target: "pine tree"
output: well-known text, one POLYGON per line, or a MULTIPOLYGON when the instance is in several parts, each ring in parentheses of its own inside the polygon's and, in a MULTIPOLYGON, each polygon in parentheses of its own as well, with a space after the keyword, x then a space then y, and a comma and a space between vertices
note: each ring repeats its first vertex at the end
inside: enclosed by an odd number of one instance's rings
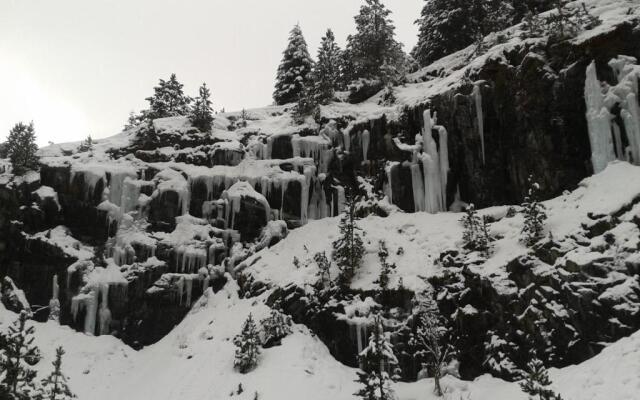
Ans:
POLYGON ((293 120, 298 124, 302 124, 306 121, 307 117, 312 115, 315 117, 319 112, 319 106, 317 102, 313 87, 304 85, 292 113, 293 120))
POLYGON ((363 386, 355 395, 367 400, 391 400, 395 398, 394 393, 389 384, 393 379, 390 373, 395 374, 398 365, 398 361, 394 354, 392 347, 384 333, 380 317, 376 316, 374 320, 374 328, 370 338, 369 344, 359 355, 360 362, 363 372, 358 372, 358 380, 363 386))
POLYGON ((178 116, 185 116, 189 114, 191 98, 185 95, 183 91, 183 84, 178 81, 175 74, 171 74, 168 82, 160 78, 158 86, 154 87, 154 95, 146 99, 150 105, 149 110, 145 113, 146 118, 153 120, 153 119, 178 116))
POLYGON ((291 318, 280 311, 276 309, 272 309, 269 316, 261 320, 261 323, 263 335, 263 345, 272 345, 281 341, 283 338, 292 333, 291 326, 291 318))
POLYGON ((311 85, 309 81, 313 66, 313 62, 309 54, 306 42, 302 33, 300 26, 296 24, 290 33, 288 45, 283 54, 283 58, 277 72, 276 82, 273 97, 276 104, 281 105, 296 102, 301 96, 305 87, 311 85))
POLYGON ((233 342, 237 348, 235 354, 234 366, 242 373, 247 373, 257 366, 258 360, 260 353, 260 340, 258 330, 251 314, 250 313, 243 325, 241 333, 234 338, 233 342))
POLYGON ((426 361, 426 366, 430 367, 431 372, 434 378, 434 393, 438 396, 442 396, 443 392, 440 381, 443 375, 444 368, 449 360, 450 352, 450 347, 446 342, 445 330, 442 327, 438 317, 438 311, 437 306, 428 293, 418 306, 418 318, 419 326, 410 344, 418 349, 416 356, 426 361))
POLYGON ((33 398, 36 394, 36 390, 34 380, 36 376, 36 372, 30 368, 39 362, 41 358, 39 349, 33 344, 34 340, 33 336, 34 332, 33 326, 27 327, 28 313, 22 310, 18 319, 9 328, 8 333, 0 338, 0 376, 2 376, 2 381, 0 381, 0 398, 4 398, 18 400, 28 400, 33 398))
POLYGON ((395 28, 390 16, 391 12, 378 0, 365 0, 366 4, 362 5, 358 14, 354 17, 356 24, 356 33, 347 38, 346 56, 353 71, 352 79, 364 78, 369 79, 379 79, 382 74, 381 68, 385 63, 398 66, 402 65, 405 60, 405 55, 402 49, 402 45, 395 40, 395 28))
POLYGON ((344 289, 348 288, 357 270, 360 266, 364 253, 364 247, 362 239, 359 232, 361 230, 356 223, 355 208, 355 203, 351 195, 347 194, 345 201, 345 210, 341 218, 339 225, 340 236, 333 243, 333 257, 339 269, 338 284, 344 289))
POLYGON ((54 369, 53 371, 49 376, 42 380, 39 390, 39 395, 42 400, 69 400, 76 397, 71 391, 68 384, 67 379, 62 372, 62 357, 65 353, 62 347, 58 347, 56 350, 56 359, 52 362, 54 369))
POLYGON ((317 63, 314 65, 313 78, 315 86, 314 90, 316 101, 320 104, 328 104, 333 99, 335 91, 340 89, 340 84, 342 80, 341 75, 342 52, 336 42, 333 32, 329 29, 321 40, 320 46, 317 57, 317 63))
POLYGON ((528 363, 527 370, 527 374, 524 381, 520 383, 521 389, 526 393, 532 396, 530 400, 562 400, 561 396, 557 394, 547 387, 551 385, 551 382, 542 362, 539 359, 535 358, 530 362, 528 363))
POLYGON ((481 220, 476 211, 474 204, 470 204, 465 210, 465 214, 461 220, 464 229, 462 238, 464 247, 471 250, 477 250, 478 246, 478 241, 481 234, 481 220))
POLYGON ((389 253, 384 240, 380 240, 379 243, 378 257, 381 265, 381 271, 378 279, 374 283, 379 284, 382 290, 387 290, 389 285, 390 279, 390 275, 392 271, 396 268, 396 264, 389 264, 388 259, 389 253))
POLYGON ((521 206, 524 214, 524 225, 521 232, 523 241, 527 246, 531 246, 543 237, 545 227, 544 224, 547 218, 546 212, 546 208, 543 204, 539 202, 539 193, 540 187, 537 183, 533 181, 533 176, 529 176, 528 181, 528 191, 521 206))
POLYGON ((128 119, 123 128, 124 131, 126 131, 134 128, 139 125, 143 118, 142 115, 137 115, 133 112, 135 111, 130 111, 128 119))
POLYGON ((555 8, 555 12, 550 14, 545 21, 549 31, 551 32, 550 41, 558 41, 574 37, 585 29, 591 29, 600 24, 600 19, 591 15, 586 8, 584 3, 570 7, 566 6, 571 2, 568 0, 553 0, 555 8))
POLYGON ((479 234, 477 240, 477 250, 480 251, 483 257, 487 258, 491 255, 492 247, 491 241, 492 241, 489 231, 489 221, 487 216, 482 216, 479 234))
POLYGON ((465 48, 471 44, 476 43, 477 50, 481 49, 484 37, 489 33, 503 30, 513 24, 518 17, 514 5, 519 5, 521 1, 505 0, 425 0, 426 3, 422 10, 420 18, 415 22, 419 28, 418 41, 411 54, 421 66, 426 66, 446 55, 465 48))
POLYGON ((29 123, 29 125, 19 122, 11 129, 6 143, 8 156, 12 165, 13 172, 18 175, 24 174, 27 170, 37 170, 39 160, 36 154, 38 149, 35 141, 35 132, 33 122, 29 123))
POLYGON ((189 118, 192 124, 202 132, 206 132, 210 131, 213 120, 213 112, 210 99, 210 91, 204 82, 199 89, 199 96, 195 99, 189 115, 189 118))

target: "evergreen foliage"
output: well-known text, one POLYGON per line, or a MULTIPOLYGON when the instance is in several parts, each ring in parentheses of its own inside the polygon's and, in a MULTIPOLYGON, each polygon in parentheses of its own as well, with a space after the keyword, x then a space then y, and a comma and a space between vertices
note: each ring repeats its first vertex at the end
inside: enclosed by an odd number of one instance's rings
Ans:
POLYGON ((575 37, 582 31, 586 29, 591 29, 600 24, 599 18, 592 16, 588 11, 584 3, 574 4, 571 8, 566 5, 571 2, 567 0, 554 0, 555 12, 550 14, 546 19, 545 22, 551 35, 550 38, 551 41, 559 41, 575 37))
POLYGON ((363 241, 360 234, 361 228, 356 224, 355 207, 355 203, 351 195, 347 194, 345 201, 345 210, 341 217, 339 225, 339 237, 333 243, 333 259, 339 267, 338 283, 341 288, 345 289, 349 287, 354 276, 361 263, 364 253, 364 248, 363 241))
POLYGON ((69 400, 76 397, 71 391, 68 384, 67 379, 62 372, 62 357, 65 353, 62 347, 58 347, 56 350, 56 357, 52 364, 54 368, 53 372, 47 377, 42 380, 39 390, 39 398, 43 400, 69 400))
POLYGON ((474 205, 470 204, 465 211, 465 215, 461 220, 464 229, 462 238, 463 242, 463 247, 472 251, 479 251, 486 257, 490 256, 491 246, 491 240, 488 225, 488 221, 485 217, 481 218, 478 215, 474 205))
POLYGON ((322 251, 315 254, 313 258, 318 267, 318 271, 316 275, 318 278, 318 286, 322 289, 330 287, 332 283, 331 281, 330 270, 331 265, 326 255, 326 252, 322 251))
POLYGON ((141 114, 137 115, 133 112, 135 111, 130 111, 128 119, 123 128, 124 132, 125 131, 132 129, 136 127, 144 120, 144 116, 141 114))
POLYGON ((151 120, 161 118, 179 116, 185 116, 189 114, 190 106, 192 99, 184 94, 183 89, 183 84, 178 81, 175 74, 171 74, 168 82, 160 78, 158 86, 154 87, 154 95, 146 99, 150 105, 149 110, 145 113, 145 117, 151 120))
POLYGON ((362 385, 361 389, 354 394, 365 400, 391 400, 395 398, 394 393, 390 386, 390 382, 398 377, 396 374, 398 362, 391 345, 384 333, 380 317, 376 316, 374 320, 374 325, 369 344, 359 355, 361 365, 363 372, 358 372, 358 381, 362 385), (394 377, 390 375, 390 372, 394 373, 394 377))
POLYGON ((405 55, 402 49, 402 45, 395 40, 395 28, 390 16, 391 12, 378 0, 365 0, 365 4, 361 6, 359 14, 354 17, 356 24, 356 33, 348 37, 345 55, 350 73, 350 81, 361 78, 372 79, 379 79, 383 74, 383 65, 388 64, 400 70, 405 63, 405 55))
POLYGON ((313 115, 316 120, 319 112, 319 106, 316 100, 313 87, 309 86, 303 86, 302 90, 295 106, 292 112, 292 116, 294 120, 298 125, 303 124, 306 120, 306 118, 313 115))
POLYGON ((550 8, 552 0, 426 0, 420 17, 416 22, 419 28, 418 41, 411 54, 421 66, 426 66, 445 56, 475 43, 477 53, 482 51, 484 46, 483 41, 484 37, 493 32, 501 31, 520 21, 529 9, 534 13, 542 12, 550 8))
POLYGON ((234 338, 233 342, 236 347, 234 365, 241 373, 247 373, 257 366, 258 360, 260 353, 260 342, 259 333, 255 321, 250 313, 243 325, 241 333, 234 338))
POLYGON ((531 246, 543 237, 545 227, 544 224, 547 218, 546 212, 546 208, 543 204, 539 202, 539 192, 540 188, 538 184, 533 181, 533 176, 528 177, 529 187, 527 193, 521 206, 524 217, 524 225, 521 232, 523 241, 527 246, 531 246))
POLYGON ((199 89, 199 96, 195 99, 189 115, 189 118, 192 124, 202 132, 210 132, 213 119, 213 110, 211 106, 210 91, 204 82, 199 89))
POLYGON ((389 285, 391 272, 396 268, 396 264, 389 264, 388 259, 389 253, 386 244, 385 240, 380 240, 379 243, 378 256, 381 266, 381 271, 378 279, 374 283, 379 284, 382 290, 387 290, 389 285))
POLYGON ((429 368, 434 378, 434 393, 438 396, 442 396, 443 392, 440 381, 443 376, 444 369, 449 361, 451 348, 446 339, 446 330, 442 327, 437 306, 429 294, 425 294, 423 300, 419 303, 417 318, 419 324, 415 334, 411 340, 411 345, 418 349, 416 352, 416 357, 425 361, 425 366, 429 368))
POLYGON ((19 121, 10 131, 6 143, 6 150, 11 163, 14 174, 21 175, 30 170, 37 170, 39 160, 36 154, 38 147, 35 142, 35 132, 33 122, 31 122, 27 125, 19 121))
POLYGON ((19 400, 30 400, 36 396, 36 388, 34 380, 36 376, 36 371, 30 368, 40 361, 41 358, 39 349, 34 344, 34 330, 33 326, 27 327, 28 313, 22 310, 18 319, 10 326, 6 335, 0 336, 0 376, 2 379, 0 382, 0 398, 4 399, 19 400))
POLYGON ((280 340, 292 333, 291 324, 292 326, 291 318, 276 309, 272 309, 269 316, 261 320, 261 323, 263 335, 263 345, 270 345, 280 341, 280 340))
POLYGON ((342 77, 341 71, 342 59, 342 52, 335 40, 333 32, 329 29, 321 40, 317 56, 317 61, 313 69, 314 92, 317 103, 322 104, 328 104, 333 98, 336 90, 341 89, 342 77))
POLYGON ((79 145, 78 151, 81 152, 92 151, 93 149, 93 145, 94 143, 90 135, 79 145))
POLYGON ((526 393, 532 396, 531 400, 562 400, 562 397, 547 387, 551 385, 551 382, 542 362, 539 359, 535 358, 530 362, 528 363, 527 374, 523 382, 520 383, 521 389, 526 393))
POLYGON ((304 88, 310 86, 309 81, 313 66, 313 62, 309 54, 306 42, 303 36, 300 26, 296 24, 290 33, 288 45, 283 54, 283 58, 277 72, 276 82, 273 97, 276 105, 281 105, 296 102, 303 94, 304 88))

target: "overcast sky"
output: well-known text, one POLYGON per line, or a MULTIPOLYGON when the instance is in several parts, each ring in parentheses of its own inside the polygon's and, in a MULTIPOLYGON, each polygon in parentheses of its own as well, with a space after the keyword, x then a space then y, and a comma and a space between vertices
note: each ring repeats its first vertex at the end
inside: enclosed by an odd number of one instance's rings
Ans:
MULTIPOLYGON (((291 28, 299 21, 314 59, 320 39, 328 28, 332 28, 340 45, 344 46, 346 36, 354 31, 354 17, 363 1, 359 0, 0 0, 0 141, 5 139, 10 128, 18 121, 34 121, 39 144, 80 140, 90 134, 95 138, 110 136, 120 131, 130 111, 146 108, 145 100, 158 80, 175 72, 188 94, 195 95, 200 84, 205 81, 211 89, 215 109, 237 110, 270 104, 275 74, 291 28)), ((413 22, 419 15, 424 0, 385 0, 385 4, 393 11, 397 37, 409 51, 416 42, 417 29, 413 22)))

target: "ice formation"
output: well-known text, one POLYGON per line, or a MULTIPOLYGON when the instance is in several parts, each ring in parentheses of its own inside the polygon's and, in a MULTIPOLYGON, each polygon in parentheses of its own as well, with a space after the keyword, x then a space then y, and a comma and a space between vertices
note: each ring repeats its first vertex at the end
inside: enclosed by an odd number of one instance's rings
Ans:
POLYGON ((638 102, 638 79, 640 79, 640 66, 636 65, 636 60, 631 57, 621 56, 610 61, 609 66, 614 70, 618 83, 614 86, 604 85, 598 80, 595 61, 589 65, 586 72, 585 91, 586 112, 592 156, 591 160, 595 174, 605 169, 608 163, 616 159, 625 160, 640 166, 640 108, 638 102), (622 121, 621 127, 614 113, 619 108, 619 116, 622 121), (628 145, 624 148, 625 140, 628 145))
POLYGON ((291 140, 293 151, 293 155, 295 158, 302 157, 312 158, 318 166, 320 173, 326 173, 333 156, 333 151, 331 147, 331 140, 329 137, 317 136, 306 136, 302 137, 298 135, 294 135, 291 140))
POLYGON ((475 83, 473 91, 473 95, 475 103, 476 114, 479 136, 480 136, 481 148, 482 160, 484 166, 485 163, 485 151, 484 128, 484 120, 482 102, 482 94, 481 90, 480 83, 475 83))
MULTIPOLYGON (((415 211, 425 211, 431 213, 435 213, 446 210, 447 202, 446 193, 447 179, 449 168, 447 134, 446 128, 438 125, 435 116, 432 117, 430 110, 424 110, 424 127, 421 134, 416 136, 416 146, 404 146, 406 150, 411 150, 413 154, 413 159, 410 166, 415 211), (438 131, 438 143, 433 139, 433 130, 438 131)), ((387 172, 390 187, 390 172, 387 172)))
POLYGON ((365 162, 368 161, 368 154, 370 142, 370 133, 368 130, 364 130, 362 133, 361 141, 362 143, 363 159, 365 162))

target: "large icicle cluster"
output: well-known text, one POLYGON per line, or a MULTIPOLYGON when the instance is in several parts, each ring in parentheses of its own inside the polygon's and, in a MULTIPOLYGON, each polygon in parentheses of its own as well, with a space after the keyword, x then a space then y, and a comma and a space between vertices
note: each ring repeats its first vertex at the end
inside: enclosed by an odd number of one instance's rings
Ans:
POLYGON ((598 81, 595 61, 589 65, 586 72, 585 90, 586 114, 590 140, 594 173, 598 173, 605 169, 608 163, 616 159, 625 160, 640 166, 640 108, 638 102, 638 82, 640 78, 640 69, 635 58, 623 56, 610 60, 609 65, 613 70, 618 83, 613 87, 598 81))
POLYGON ((415 211, 423 211, 434 213, 446 210, 447 204, 446 192, 449 167, 447 130, 442 126, 437 125, 437 117, 431 115, 431 111, 427 109, 423 113, 424 123, 422 133, 416 136, 416 146, 403 146, 412 149, 413 153, 411 165, 410 163, 415 211), (438 143, 434 140, 433 131, 437 131, 438 143))

